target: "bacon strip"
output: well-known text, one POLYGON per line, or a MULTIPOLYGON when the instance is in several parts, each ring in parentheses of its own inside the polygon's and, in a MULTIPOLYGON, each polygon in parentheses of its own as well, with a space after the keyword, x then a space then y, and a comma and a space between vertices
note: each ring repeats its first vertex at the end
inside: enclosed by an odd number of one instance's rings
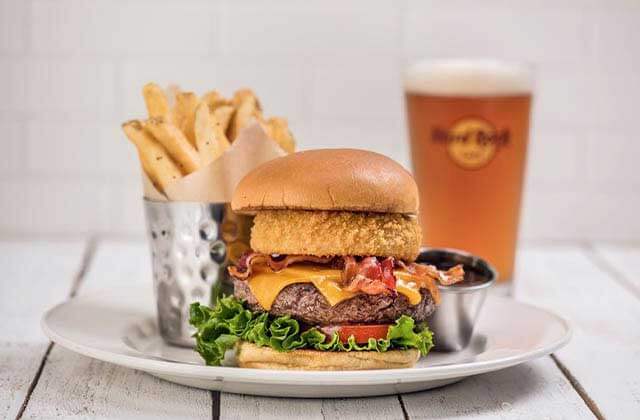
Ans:
POLYGON ((382 280, 387 287, 387 288, 395 290, 396 279, 393 270, 395 266, 395 259, 392 257, 388 257, 380 263, 382 271, 382 280))
POLYGON ((464 280, 464 271, 463 266, 459 264, 449 269, 445 272, 437 269, 438 268, 432 265, 415 263, 407 264, 399 260, 397 264, 410 273, 417 276, 425 276, 433 279, 437 281, 442 285, 447 286, 457 283, 464 280))
POLYGON ((329 264, 333 259, 333 257, 320 257, 305 255, 297 255, 275 256, 264 254, 250 252, 242 255, 235 266, 230 266, 228 269, 229 273, 234 277, 241 280, 245 280, 251 275, 253 267, 257 265, 266 265, 275 272, 280 271, 292 264, 300 262, 309 262, 321 264, 329 264))
POLYGON ((424 286, 428 288, 435 301, 439 303, 439 292, 436 286, 436 281, 443 285, 449 285, 454 284, 464 279, 464 270, 460 264, 444 272, 431 265, 413 263, 407 264, 400 260, 396 260, 392 257, 388 257, 381 261, 376 257, 365 257, 359 260, 354 256, 328 257, 320 257, 305 255, 290 255, 278 256, 256 253, 246 253, 238 261, 237 265, 229 267, 229 273, 237 279, 244 280, 250 277, 255 265, 266 265, 275 272, 280 271, 292 264, 302 262, 310 262, 320 264, 330 264, 342 270, 341 281, 345 290, 352 292, 360 292, 373 295, 384 293, 396 294, 396 278, 393 271, 395 267, 401 268, 423 281, 424 286))
POLYGON ((345 286, 344 289, 353 292, 361 292, 369 294, 396 293, 395 282, 396 280, 393 274, 394 258, 390 257, 385 259, 381 264, 376 257, 365 257, 359 262, 352 256, 343 256, 344 266, 342 276, 342 282, 345 286))

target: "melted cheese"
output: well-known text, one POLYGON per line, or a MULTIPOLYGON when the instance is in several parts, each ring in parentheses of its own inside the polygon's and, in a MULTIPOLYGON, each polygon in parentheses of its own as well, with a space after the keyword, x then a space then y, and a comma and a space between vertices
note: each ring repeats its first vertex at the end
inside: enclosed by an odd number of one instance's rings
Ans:
POLYGON ((396 283, 396 288, 399 293, 405 295, 409 301, 410 305, 416 305, 420 303, 422 299, 422 295, 420 294, 418 285, 413 281, 407 281, 403 280, 399 275, 398 277, 398 272, 394 272, 396 275, 397 280, 396 283))
MULTIPOLYGON (((410 273, 403 270, 394 270, 394 274, 397 279, 396 286, 399 293, 400 291, 401 285, 408 285, 413 290, 419 291, 420 288, 424 288, 428 290, 433 298, 434 302, 439 305, 440 301, 440 293, 435 281, 427 278, 422 278, 415 276, 410 273)), ((409 296, 407 295, 411 303, 415 305, 409 296)), ((421 299, 421 294, 417 301, 419 303, 421 299)))
POLYGON ((292 284, 301 283, 311 283, 316 287, 332 306, 355 295, 355 293, 342 290, 338 283, 341 276, 341 270, 329 269, 323 267, 307 265, 298 265, 296 266, 288 267, 278 272, 274 272, 265 267, 255 267, 255 273, 247 280, 252 293, 263 308, 270 309, 273 302, 282 289, 292 284))
MULTIPOLYGON (((292 284, 301 283, 312 283, 331 306, 356 295, 357 293, 347 291, 342 289, 339 283, 341 276, 340 270, 311 265, 302 264, 286 268, 276 273, 265 267, 254 267, 254 274, 247 280, 251 292, 262 307, 269 310, 277 296, 284 288, 292 284)), ((418 282, 416 278, 403 271, 393 271, 397 279, 396 287, 398 292, 406 296, 412 306, 420 303, 422 297, 419 291, 419 287, 426 287, 418 282)))

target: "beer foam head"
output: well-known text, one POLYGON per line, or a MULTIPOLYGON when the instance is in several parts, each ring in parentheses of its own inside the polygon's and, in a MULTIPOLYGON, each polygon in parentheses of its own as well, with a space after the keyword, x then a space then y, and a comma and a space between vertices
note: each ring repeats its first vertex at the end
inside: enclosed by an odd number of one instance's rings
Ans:
POLYGON ((404 87, 407 92, 448 96, 505 96, 509 95, 531 93, 532 87, 532 77, 530 68, 526 65, 490 60, 440 60, 436 61, 421 61, 409 67, 404 76, 404 87))

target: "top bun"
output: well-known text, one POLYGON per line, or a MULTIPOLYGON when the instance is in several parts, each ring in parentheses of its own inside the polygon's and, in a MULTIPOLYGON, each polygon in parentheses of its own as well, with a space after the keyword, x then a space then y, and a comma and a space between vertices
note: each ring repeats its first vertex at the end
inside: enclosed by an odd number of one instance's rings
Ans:
POLYGON ((368 151, 352 149, 320 149, 295 153, 269 161, 257 167, 242 179, 235 190, 232 200, 232 210, 247 213, 270 209, 357 211, 385 213, 418 214, 418 191, 416 183, 410 173, 400 165, 386 156, 368 151))

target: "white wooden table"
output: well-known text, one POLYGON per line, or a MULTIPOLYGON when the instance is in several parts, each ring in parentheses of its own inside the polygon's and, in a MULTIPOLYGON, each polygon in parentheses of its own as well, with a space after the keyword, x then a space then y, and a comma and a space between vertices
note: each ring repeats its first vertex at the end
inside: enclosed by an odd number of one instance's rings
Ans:
POLYGON ((83 241, 0 241, 0 418, 51 418, 55 417, 98 418, 316 418, 531 418, 539 419, 576 418, 640 419, 640 246, 599 244, 525 245, 520 249, 515 296, 519 299, 553 309, 572 321, 575 333, 569 345, 554 355, 498 372, 474 377, 444 388, 411 394, 373 398, 321 400, 304 400, 254 397, 192 389, 168 383, 146 374, 83 357, 48 342, 38 326, 42 312, 56 303, 87 291, 151 281, 148 252, 144 243, 90 239, 83 241))

